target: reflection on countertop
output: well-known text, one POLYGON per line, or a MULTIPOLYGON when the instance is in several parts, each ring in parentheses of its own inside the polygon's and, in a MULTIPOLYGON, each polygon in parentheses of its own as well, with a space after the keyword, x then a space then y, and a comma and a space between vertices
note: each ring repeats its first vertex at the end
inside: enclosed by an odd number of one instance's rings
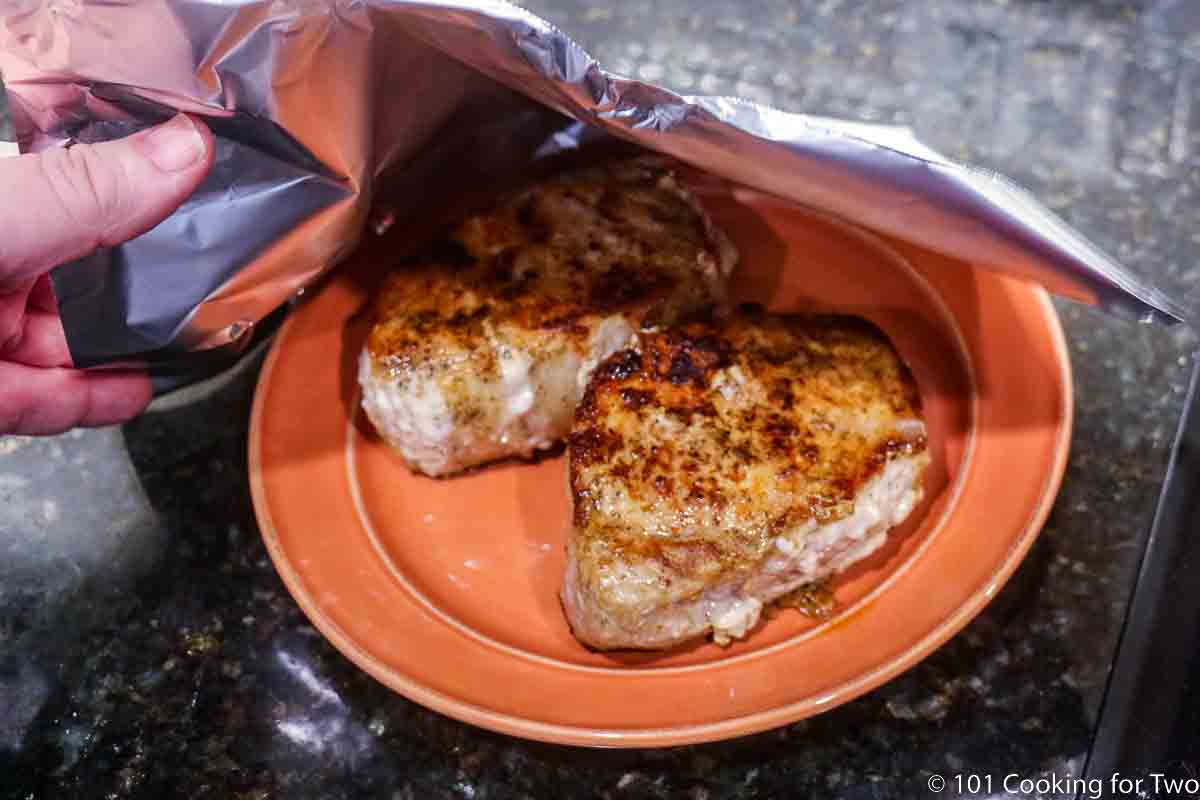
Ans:
MULTIPOLYGON (((160 411, 123 428, 46 440, 0 439, 0 797, 692 798, 923 797, 931 773, 1076 776, 1082 767, 1139 554, 1134 542, 1148 520, 1182 402, 1195 336, 1187 330, 1138 327, 1062 302, 1078 391, 1074 448, 1061 495, 1044 534, 1009 585, 975 623, 915 669, 865 697, 817 718, 733 742, 657 751, 604 752, 529 743, 473 729, 404 701, 352 666, 312 628, 281 585, 259 538, 246 487, 245 436, 252 372, 196 402, 160 411), (73 505, 83 472, 106 482, 104 498, 73 505)), ((685 92, 735 94, 790 109, 909 125, 933 147, 1014 177, 1125 264, 1196 307, 1200 304, 1200 239, 1194 226, 1200 181, 1200 21, 1187 2, 923 0, 799 4, 784 0, 746 2, 534 0, 525 4, 568 31, 612 69, 659 81, 685 92)))

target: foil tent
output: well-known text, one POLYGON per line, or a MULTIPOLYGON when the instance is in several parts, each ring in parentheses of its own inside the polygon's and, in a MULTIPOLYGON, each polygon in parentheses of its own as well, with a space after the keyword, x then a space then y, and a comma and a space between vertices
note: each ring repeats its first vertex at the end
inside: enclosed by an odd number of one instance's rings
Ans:
POLYGON ((198 192, 162 225, 126 244, 59 268, 52 275, 71 351, 78 366, 142 363, 164 367, 240 346, 259 323, 345 258, 367 232, 372 205, 385 193, 392 215, 419 215, 433 186, 471 179, 497 181, 592 140, 616 139, 677 158, 722 179, 756 188, 979 266, 1039 282, 1052 292, 1147 322, 1186 322, 1184 309, 1115 262, 1022 189, 997 173, 953 162, 920 143, 908 129, 789 113, 730 97, 690 96, 610 73, 552 24, 503 0, 172 0, 163 3, 134 0, 0 0, 0 63, 22 152, 116 138, 184 111, 202 116, 217 136, 216 165, 198 192))

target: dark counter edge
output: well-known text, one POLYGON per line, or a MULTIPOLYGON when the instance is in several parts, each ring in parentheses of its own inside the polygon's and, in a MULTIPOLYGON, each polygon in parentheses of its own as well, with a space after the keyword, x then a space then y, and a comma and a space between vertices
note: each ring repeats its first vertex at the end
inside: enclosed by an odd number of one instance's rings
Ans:
POLYGON ((1200 352, 1193 355, 1193 370, 1183 413, 1152 523, 1139 542, 1143 553, 1084 774, 1085 778, 1106 781, 1118 773, 1126 775, 1166 770, 1179 713, 1188 713, 1179 707, 1189 679, 1188 669, 1200 647, 1200 538, 1193 527, 1200 518, 1200 352))

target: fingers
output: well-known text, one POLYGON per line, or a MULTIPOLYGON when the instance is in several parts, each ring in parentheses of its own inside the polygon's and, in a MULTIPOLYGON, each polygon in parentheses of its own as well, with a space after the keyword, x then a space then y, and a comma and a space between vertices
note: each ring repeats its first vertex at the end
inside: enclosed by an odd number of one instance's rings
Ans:
POLYGON ((4 290, 0 290, 0 355, 15 348, 23 338, 26 309, 34 283, 31 279, 4 290))
POLYGON ((32 301, 36 288, 31 284, 15 293, 16 297, 30 296, 30 308, 25 311, 19 333, 8 338, 0 348, 0 434, 15 433, 29 435, 57 434, 73 428, 113 424, 127 420, 144 410, 152 395, 151 382, 145 374, 133 372, 84 372, 70 369, 71 359, 61 320, 55 312, 40 310, 32 301))
POLYGON ((0 160, 0 187, 19 187, 14 193, 5 193, 5 207, 0 217, 0 289, 10 290, 60 264, 81 257, 100 247, 114 246, 149 230, 171 214, 197 187, 212 165, 213 137, 202 123, 182 114, 165 124, 118 141, 69 148, 0 160))
POLYGON ((28 307, 50 312, 58 312, 57 301, 52 284, 48 275, 43 274, 35 280, 28 299, 28 307))
POLYGON ((130 419, 146 408, 152 396, 150 379, 143 374, 119 372, 85 372, 68 369, 46 369, 0 362, 0 432, 27 435, 48 435, 61 433, 75 427, 94 427, 119 423, 130 419))
POLYGON ((22 365, 38 367, 72 367, 72 361, 61 319, 57 314, 41 311, 29 311, 26 315, 20 336, 10 341, 4 349, 0 351, 0 359, 22 365))
POLYGON ((0 292, 0 359, 30 366, 53 367, 71 367, 72 361, 62 322, 56 310, 52 291, 44 276, 34 281, 27 281, 6 292, 0 292))
POLYGON ((52 151, 39 155, 0 160, 0 187, 9 187, 0 216, 0 360, 0 433, 55 434, 77 427, 116 424, 141 413, 152 398, 151 383, 145 374, 122 372, 83 372, 69 369, 70 357, 51 287, 44 273, 58 265, 81 257, 100 247, 114 246, 142 234, 162 221, 195 190, 213 164, 213 138, 205 126, 182 114, 168 123, 119 141, 52 151))

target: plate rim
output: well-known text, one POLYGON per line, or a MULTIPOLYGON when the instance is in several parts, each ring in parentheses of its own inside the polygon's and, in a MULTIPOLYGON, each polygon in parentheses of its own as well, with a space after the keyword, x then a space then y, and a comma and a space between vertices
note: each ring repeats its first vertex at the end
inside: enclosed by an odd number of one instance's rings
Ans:
MULTIPOLYGON (((1042 287, 1021 282, 1020 288, 1035 304, 1057 366, 1063 413, 1056 423, 1052 465, 1047 472, 1036 503, 1003 560, 976 589, 944 619, 896 657, 837 686, 818 699, 808 698, 712 722, 674 726, 620 729, 557 724, 499 712, 434 689, 384 664, 317 608, 283 550, 271 511, 262 466, 262 422, 268 386, 282 347, 298 318, 294 313, 280 326, 256 382, 248 435, 248 469, 252 503, 266 549, 278 574, 308 620, 348 659, 381 683, 420 705, 463 722, 513 736, 546 742, 604 748, 625 747, 660 747, 717 741, 769 730, 856 699, 912 668, 960 631, 984 609, 994 596, 1005 586, 1039 536, 1059 494, 1068 463, 1075 416, 1075 387, 1063 323, 1047 291, 1042 287)), ((924 281, 924 275, 911 264, 911 260, 879 235, 817 210, 802 207, 797 210, 834 221, 906 263, 924 281)), ((973 367, 968 347, 964 353, 975 390, 973 367)), ((865 605, 857 602, 846 614, 859 613, 865 605)), ((957 333, 961 337, 959 318, 950 314, 957 333)))
MULTIPOLYGON (((884 593, 934 544, 967 487, 967 479, 978 444, 979 397, 975 363, 961 326, 952 309, 928 278, 891 244, 873 233, 825 211, 790 205, 749 190, 734 189, 732 197, 744 191, 758 203, 773 203, 814 219, 885 254, 903 270, 937 306, 936 310, 953 334, 954 345, 971 392, 968 410, 969 428, 959 465, 959 474, 944 488, 949 498, 934 528, 903 562, 867 593, 829 619, 789 638, 759 649, 722 659, 722 667, 769 656, 801 643, 850 618, 874 602, 884 593)), ((356 387, 354 395, 354 413, 346 419, 344 467, 356 513, 375 551, 390 573, 420 605, 443 622, 484 646, 549 666, 597 674, 656 675, 700 672, 710 667, 710 663, 696 663, 664 667, 605 667, 565 662, 499 641, 462 623, 440 608, 400 571, 388 554, 371 519, 355 469, 357 444, 356 423, 363 418, 360 387, 356 387)))

